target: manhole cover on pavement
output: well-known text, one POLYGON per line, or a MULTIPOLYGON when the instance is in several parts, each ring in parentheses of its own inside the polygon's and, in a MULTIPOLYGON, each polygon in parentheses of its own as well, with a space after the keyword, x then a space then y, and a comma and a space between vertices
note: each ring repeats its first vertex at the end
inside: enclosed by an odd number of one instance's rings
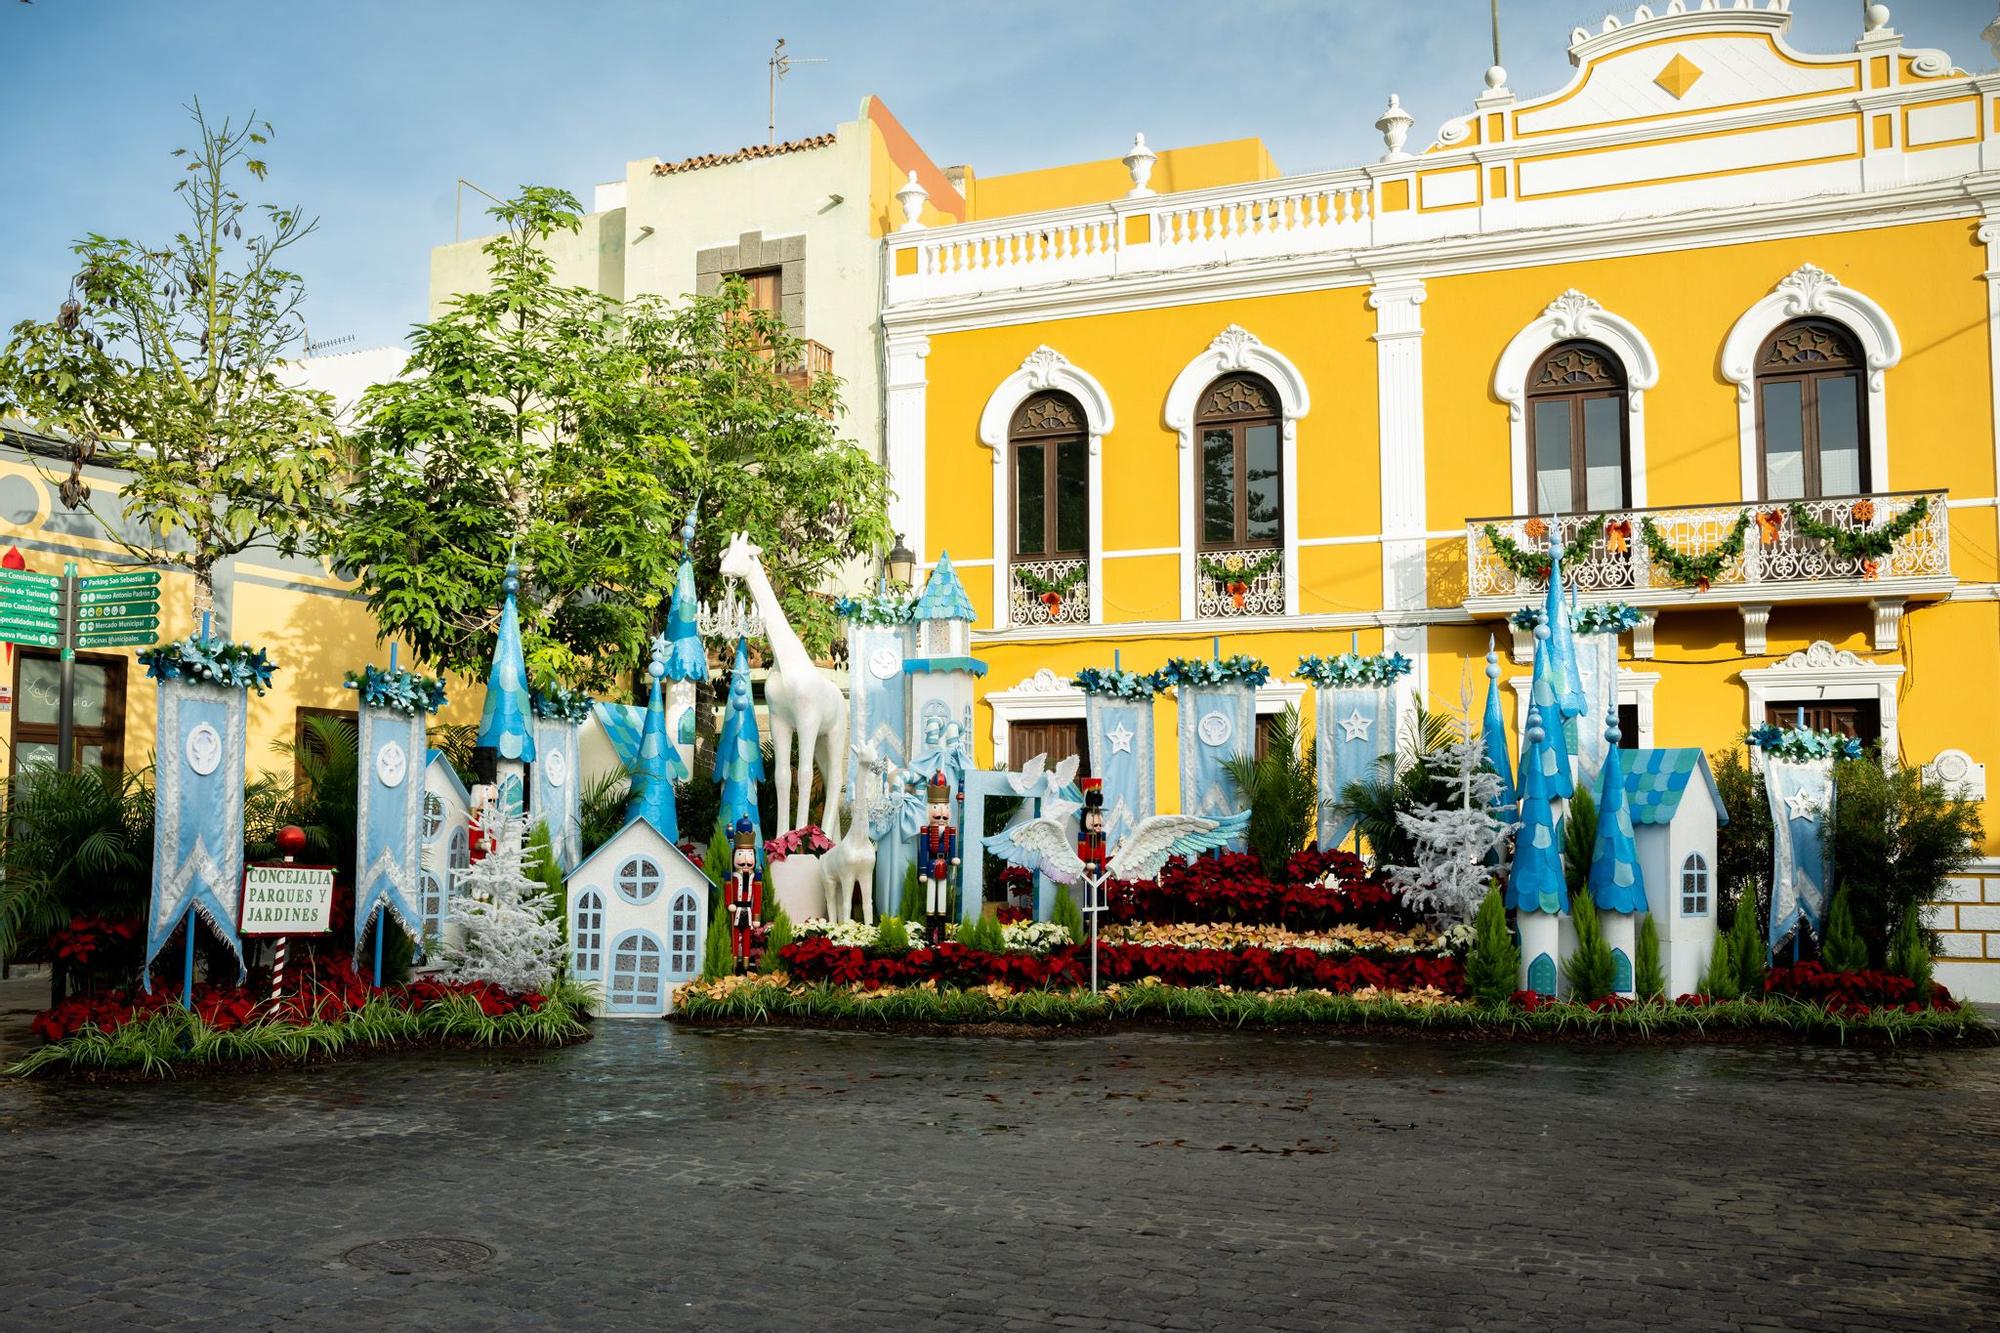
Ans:
POLYGON ((381 1240, 357 1246, 344 1253, 344 1261, 355 1268, 398 1274, 417 1274, 471 1269, 494 1256, 492 1248, 472 1240, 440 1237, 416 1237, 381 1240))

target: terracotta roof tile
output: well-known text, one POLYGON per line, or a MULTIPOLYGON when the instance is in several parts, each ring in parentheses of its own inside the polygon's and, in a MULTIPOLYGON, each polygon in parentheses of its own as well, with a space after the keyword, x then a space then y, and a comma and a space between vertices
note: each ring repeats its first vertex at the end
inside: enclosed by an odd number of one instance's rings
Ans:
POLYGON ((659 164, 653 167, 653 174, 661 176, 739 162, 832 146, 837 139, 834 133, 827 133, 773 145, 751 145, 728 153, 699 155, 675 162, 659 164))

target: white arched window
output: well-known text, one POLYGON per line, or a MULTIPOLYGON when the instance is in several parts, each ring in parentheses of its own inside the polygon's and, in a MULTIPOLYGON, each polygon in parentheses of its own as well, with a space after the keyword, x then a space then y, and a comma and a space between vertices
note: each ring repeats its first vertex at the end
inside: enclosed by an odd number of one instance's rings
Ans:
POLYGON ((577 899, 573 945, 574 966, 579 975, 593 977, 601 973, 604 918, 604 905, 602 897, 594 890, 588 890, 577 899))
POLYGON ((646 857, 634 857, 626 860, 619 870, 615 881, 618 892, 625 901, 636 906, 643 906, 652 901, 660 892, 664 879, 657 863, 646 857))
MULTIPOLYGON (((1792 490, 1791 460, 1778 461, 1776 488, 1767 488, 1762 426, 1767 418, 1789 431, 1787 411, 1798 413, 1799 430, 1818 430, 1822 405, 1817 394, 1793 404, 1790 390, 1774 387, 1767 404, 1759 382, 1783 384, 1785 365, 1767 364, 1778 342, 1774 337, 1786 326, 1836 325, 1853 339, 1846 349, 1861 398, 1853 433, 1860 435, 1858 460, 1840 463, 1845 475, 1857 474, 1873 492, 1889 490, 1884 372, 1901 360, 1900 336, 1883 307, 1812 264, 1804 264, 1778 282, 1772 292, 1749 308, 1730 330, 1722 350, 1721 367, 1724 377, 1737 386, 1741 495, 1747 501, 1792 490)), ((1788 436, 1777 441, 1780 455, 1791 441, 1788 436)), ((1798 480, 1803 484, 1805 463, 1800 460, 1798 480)), ((1847 414, 1854 415, 1856 405, 1846 404, 1847 414)), ((1849 443, 1842 435, 1835 448, 1849 443)))
POLYGON ((471 865, 468 830, 462 826, 452 828, 449 835, 447 854, 447 865, 450 872, 450 888, 455 890, 462 875, 471 865))
POLYGON ((660 1009, 663 996, 662 952, 659 940, 648 932, 636 931, 620 936, 613 946, 607 1005, 611 1010, 629 1012, 650 1012, 660 1009))
POLYGON ((434 840, 442 830, 445 819, 445 809, 441 799, 435 792, 427 792, 424 797, 423 818, 423 837, 425 841, 434 840))
MULTIPOLYGON (((1020 415, 1033 401, 1074 406, 1081 418, 1070 423, 1074 438, 1084 441, 1082 486, 1084 526, 1082 595, 1067 600, 1084 606, 1091 624, 1102 620, 1102 441, 1115 424, 1111 404, 1100 383, 1045 344, 1036 348, 994 391, 983 408, 978 429, 979 442, 993 452, 993 618, 996 628, 1016 623, 1013 614, 1015 577, 1011 560, 1019 534, 1016 493, 1021 458, 1014 442, 1022 435, 1020 415)), ((1050 471, 1062 466, 1061 449, 1042 455, 1050 471)), ((1046 604, 1030 600, 1030 607, 1046 604)))
MULTIPOLYGON (((1163 412, 1164 423, 1177 434, 1180 447, 1180 511, 1181 615, 1184 620, 1207 614, 1296 615, 1298 611, 1297 424, 1311 405, 1305 381, 1293 363, 1238 325, 1230 325, 1180 371, 1169 389, 1163 412), (1246 540, 1243 548, 1276 551, 1275 560, 1265 555, 1238 556, 1238 573, 1247 563, 1259 579, 1231 579, 1228 554, 1205 538, 1220 535, 1224 508, 1211 491, 1224 480, 1224 443, 1219 437, 1223 423, 1234 410, 1256 408, 1273 428, 1267 445, 1260 437, 1257 458, 1237 461, 1237 447, 1251 445, 1250 439, 1229 438, 1231 486, 1245 487, 1244 469, 1275 472, 1257 493, 1276 502, 1277 538, 1260 547, 1246 540), (1259 404, 1245 393, 1250 389, 1276 399, 1259 404), (1235 395, 1234 402, 1216 402, 1217 390, 1235 395)), ((1240 513, 1249 496, 1232 491, 1233 512, 1240 513)))
POLYGON ((429 870, 420 872, 419 885, 419 910, 421 914, 421 934, 424 939, 435 939, 440 933, 446 905, 446 898, 442 882, 436 874, 429 870))
MULTIPOLYGON (((1493 391, 1509 408, 1512 514, 1567 512, 1647 504, 1644 394, 1659 381, 1658 359, 1638 327, 1572 288, 1561 294, 1509 342, 1496 364, 1493 391), (1591 497, 1590 473, 1596 468, 1602 476, 1622 451, 1621 499, 1611 505, 1585 504, 1591 497), (1608 354, 1610 361, 1595 369, 1562 357, 1565 349, 1608 354), (1562 473, 1553 493, 1541 496, 1531 479, 1562 473), (1622 396, 1623 420, 1605 414, 1622 396)), ((1602 481, 1596 498, 1609 498, 1610 483, 1602 481)))
POLYGON ((1705 859, 1698 853, 1690 853, 1685 859, 1681 868, 1681 912, 1683 916, 1695 917, 1708 915, 1710 891, 1709 870, 1705 859))
POLYGON ((685 890, 676 894, 671 903, 668 972, 675 977, 688 977, 694 974, 699 964, 701 918, 695 894, 685 890))

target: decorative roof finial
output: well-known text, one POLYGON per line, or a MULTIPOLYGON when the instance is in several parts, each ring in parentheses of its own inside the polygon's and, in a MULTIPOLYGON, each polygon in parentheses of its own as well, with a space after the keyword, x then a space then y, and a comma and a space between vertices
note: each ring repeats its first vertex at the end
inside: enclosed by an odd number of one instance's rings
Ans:
POLYGON ((1149 185, 1150 177, 1158 155, 1146 145, 1143 133, 1135 133, 1135 138, 1132 146, 1121 160, 1131 176, 1132 187, 1127 193, 1128 198, 1148 197, 1156 193, 1149 185))
POLYGON ((904 215, 904 221, 898 231, 922 230, 924 226, 921 220, 922 209, 928 200, 927 190, 918 182, 916 170, 910 169, 906 183, 894 193, 904 215))
POLYGON ((1886 28, 1891 16, 1889 8, 1886 4, 1878 3, 1867 4, 1864 10, 1864 31, 1870 35, 1886 28))
POLYGON ((1375 127, 1382 135, 1388 150, 1379 160, 1385 162, 1409 159, 1410 155, 1402 150, 1414 120, 1401 106, 1398 95, 1391 94, 1386 109, 1375 123, 1375 127))

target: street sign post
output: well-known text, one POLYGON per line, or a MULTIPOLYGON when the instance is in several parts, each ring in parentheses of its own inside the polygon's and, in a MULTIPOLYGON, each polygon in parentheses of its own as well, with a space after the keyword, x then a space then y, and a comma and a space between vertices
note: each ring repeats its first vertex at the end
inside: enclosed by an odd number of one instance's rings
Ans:
POLYGON ((72 766, 74 742, 74 663, 76 651, 149 645, 156 641, 159 622, 159 573, 150 570, 78 578, 75 562, 66 562, 61 576, 0 567, 0 642, 57 650, 60 658, 57 753, 57 769, 68 772, 72 766))

